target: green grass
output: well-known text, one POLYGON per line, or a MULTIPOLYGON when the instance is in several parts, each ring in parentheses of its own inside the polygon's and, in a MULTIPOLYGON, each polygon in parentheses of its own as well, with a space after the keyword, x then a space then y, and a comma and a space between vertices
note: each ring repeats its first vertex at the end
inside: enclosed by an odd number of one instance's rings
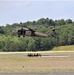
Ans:
POLYGON ((70 45, 68 46, 61 46, 55 47, 51 50, 54 51, 74 51, 74 45, 70 45))

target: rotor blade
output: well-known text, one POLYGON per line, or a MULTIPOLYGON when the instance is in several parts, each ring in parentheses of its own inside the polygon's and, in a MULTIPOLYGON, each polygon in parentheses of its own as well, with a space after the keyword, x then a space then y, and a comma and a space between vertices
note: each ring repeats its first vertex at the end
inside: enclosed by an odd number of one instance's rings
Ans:
POLYGON ((35 30, 31 28, 27 27, 25 27, 31 31, 35 32, 35 30))

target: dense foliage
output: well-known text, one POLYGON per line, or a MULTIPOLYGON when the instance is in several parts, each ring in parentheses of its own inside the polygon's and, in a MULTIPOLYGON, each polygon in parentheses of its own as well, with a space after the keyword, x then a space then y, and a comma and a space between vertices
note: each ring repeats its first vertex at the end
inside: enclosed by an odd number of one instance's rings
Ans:
POLYGON ((6 26, 0 26, 0 51, 36 51, 45 50, 49 50, 56 46, 69 45, 74 45, 74 23, 71 19, 63 20, 65 19, 57 20, 53 20, 48 18, 44 19, 46 18, 42 18, 36 21, 32 21, 34 22, 29 21, 24 23, 20 22, 21 23, 15 23, 11 25, 10 24, 6 24, 6 26), (47 38, 37 37, 29 37, 31 36, 22 37, 22 35, 19 39, 17 36, 12 36, 12 31, 17 28, 22 27, 28 27, 33 28, 35 29, 36 27, 36 31, 42 32, 48 34, 49 34, 50 31, 51 33, 51 29, 54 25, 58 30, 56 30, 57 36, 56 38, 52 37, 47 38))

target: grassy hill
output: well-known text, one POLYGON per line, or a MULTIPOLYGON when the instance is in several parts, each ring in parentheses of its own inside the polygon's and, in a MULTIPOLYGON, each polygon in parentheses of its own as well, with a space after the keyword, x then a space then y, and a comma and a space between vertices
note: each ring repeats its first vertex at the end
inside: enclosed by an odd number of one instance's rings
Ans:
POLYGON ((61 46, 55 47, 51 50, 54 51, 74 51, 74 45, 70 45, 68 46, 61 46))

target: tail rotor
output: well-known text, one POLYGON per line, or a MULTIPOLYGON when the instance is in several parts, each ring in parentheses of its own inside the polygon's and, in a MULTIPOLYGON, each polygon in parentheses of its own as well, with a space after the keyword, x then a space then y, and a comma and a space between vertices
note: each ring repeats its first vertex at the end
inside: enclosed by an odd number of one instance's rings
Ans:
POLYGON ((56 30, 57 30, 59 29, 55 28, 55 24, 51 30, 51 32, 47 35, 51 37, 56 37, 57 35, 56 30))

